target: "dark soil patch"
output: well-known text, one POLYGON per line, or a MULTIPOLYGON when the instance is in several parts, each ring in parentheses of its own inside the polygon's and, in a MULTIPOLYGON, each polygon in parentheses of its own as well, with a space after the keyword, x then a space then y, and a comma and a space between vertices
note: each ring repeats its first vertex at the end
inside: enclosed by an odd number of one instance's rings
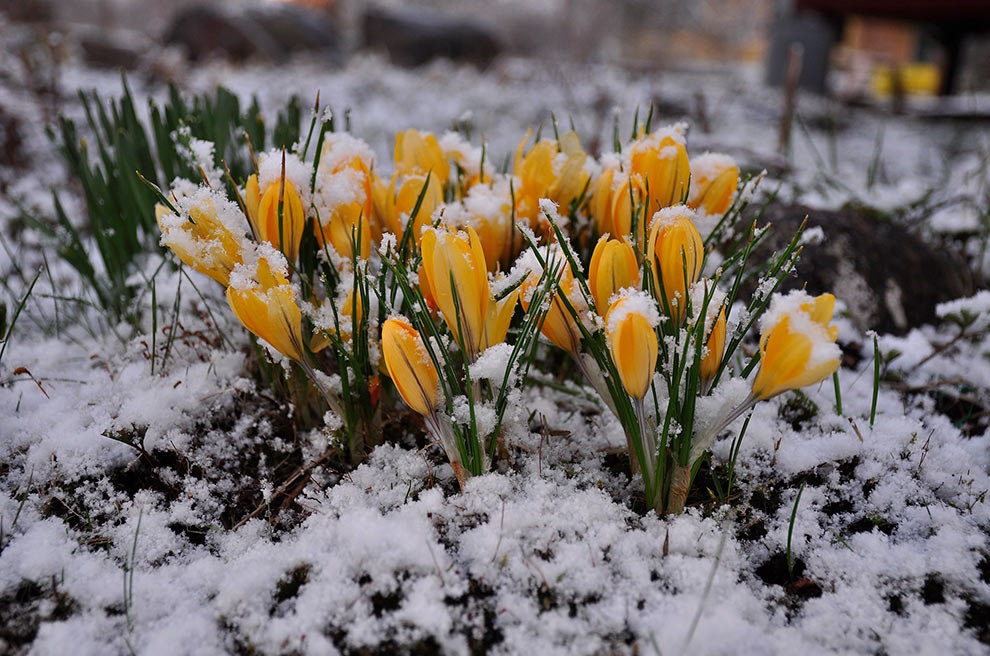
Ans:
POLYGON ((806 564, 799 558, 793 557, 791 571, 788 571, 788 566, 786 552, 777 552, 755 570, 757 575, 766 585, 774 585, 783 587, 786 593, 784 602, 790 611, 797 611, 807 599, 821 597, 823 593, 821 586, 811 578, 805 576, 806 564))
POLYGON ((956 427, 967 437, 975 437, 984 434, 990 424, 990 404, 980 400, 978 396, 978 391, 965 387, 959 390, 957 394, 952 394, 942 391, 934 393, 935 409, 940 413, 949 418, 956 427))
POLYGON ((75 600, 59 588, 55 578, 45 584, 28 580, 22 581, 12 592, 0 597, 0 644, 5 644, 13 653, 28 646, 34 641, 42 621, 58 621, 66 619, 76 612, 78 606, 75 600), (47 614, 42 617, 42 607, 43 603, 47 614))
POLYGON ((945 602, 945 585, 943 580, 936 574, 929 574, 926 578, 922 587, 921 594, 923 600, 926 605, 940 604, 945 602))
POLYGON ((868 515, 860 518, 852 522, 846 526, 845 532, 849 534, 864 533, 872 532, 874 528, 887 535, 891 535, 896 528, 896 524, 882 517, 868 515))
POLYGON ((977 639, 983 644, 990 645, 990 606, 982 601, 972 600, 967 600, 967 610, 964 617, 964 627, 973 630, 977 639))

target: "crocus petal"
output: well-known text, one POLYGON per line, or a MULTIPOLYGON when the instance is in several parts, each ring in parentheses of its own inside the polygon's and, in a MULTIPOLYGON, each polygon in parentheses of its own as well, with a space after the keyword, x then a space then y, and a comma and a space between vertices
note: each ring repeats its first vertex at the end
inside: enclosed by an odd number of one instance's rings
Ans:
POLYGON ((705 348, 705 354, 699 364, 701 379, 707 382, 713 379, 720 366, 725 348, 726 336, 726 316, 724 306, 720 311, 706 339, 705 348))
POLYGON ((652 381, 658 355, 658 343, 655 331, 648 317, 637 309, 627 296, 619 299, 611 306, 605 320, 609 346, 613 360, 624 388, 631 397, 638 399, 643 398, 649 388, 652 381))
POLYGON ((269 185, 261 196, 258 213, 259 238, 274 245, 284 253, 289 262, 295 262, 298 254, 300 242, 305 225, 305 217, 301 198, 293 183, 288 180, 279 180, 269 185), (281 222, 279 216, 279 207, 280 197, 282 206, 281 222))
POLYGON ((703 266, 704 246, 700 233, 692 221, 693 211, 683 206, 659 211, 654 219, 648 243, 647 258, 653 277, 654 296, 663 303, 677 323, 685 316, 686 291, 699 277, 703 266))
POLYGON ((252 333, 264 340, 285 357, 298 361, 303 361, 301 326, 301 314, 290 287, 265 289, 260 286, 248 289, 227 288, 227 298, 231 309, 240 322, 252 333))
MULTIPOLYGON (((829 294, 824 294, 774 316, 774 303, 770 307, 773 324, 764 327, 760 342, 761 361, 759 370, 753 382, 753 394, 760 399, 767 399, 788 390, 796 389, 820 382, 838 369, 840 362, 839 348, 833 343, 837 335, 837 327, 828 325, 834 308, 834 297, 829 294)), ((803 292, 791 292, 798 295, 808 296, 803 292)), ((783 302, 795 297, 788 295, 783 302)))
POLYGON ((396 318, 391 318, 386 320, 382 327, 382 355, 389 375, 403 400, 415 411, 424 416, 433 412, 437 408, 439 378, 436 368, 426 352, 420 335, 413 327, 404 321, 396 318))
POLYGON ((431 253, 424 252, 423 265, 434 294, 434 299, 452 333, 464 351, 472 358, 479 352, 483 339, 490 295, 484 252, 474 228, 468 227, 466 235, 442 230, 436 231, 436 243, 430 246, 431 253))
POLYGON ((639 286, 639 268, 634 249, 624 240, 602 238, 596 246, 591 259, 588 276, 588 283, 598 311, 601 316, 606 312, 611 296, 622 288, 639 286))
POLYGON ((493 345, 504 342, 509 328, 519 294, 519 290, 515 290, 499 301, 488 303, 488 315, 486 319, 484 336, 480 351, 484 350, 493 345))

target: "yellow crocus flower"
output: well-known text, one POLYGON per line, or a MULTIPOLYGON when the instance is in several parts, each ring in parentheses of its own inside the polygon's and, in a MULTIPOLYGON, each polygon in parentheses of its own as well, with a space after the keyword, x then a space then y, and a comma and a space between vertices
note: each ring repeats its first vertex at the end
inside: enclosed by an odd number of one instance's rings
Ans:
POLYGON ((343 178, 349 197, 344 203, 331 201, 325 209, 327 216, 321 216, 315 226, 317 240, 321 248, 328 242, 340 256, 350 259, 356 257, 366 260, 369 256, 372 237, 371 228, 371 219, 374 209, 373 201, 372 176, 364 161, 355 156, 339 162, 327 175, 327 179, 318 182, 318 193, 322 191, 323 186, 333 190, 332 178, 343 178))
POLYGON ((614 179, 617 172, 616 168, 609 167, 602 170, 592 188, 591 198, 588 208, 599 235, 609 234, 622 236, 613 228, 611 221, 612 189, 614 179))
POLYGON ((536 143, 523 156, 523 150, 532 132, 528 130, 526 135, 517 148, 514 160, 513 173, 519 180, 518 186, 514 189, 516 219, 535 226, 539 217, 539 198, 549 197, 549 189, 555 181, 553 162, 557 149, 553 141, 545 139, 536 143))
POLYGON ((685 317, 686 294, 691 285, 698 280, 703 265, 704 247, 702 238, 692 219, 695 213, 684 205, 661 210, 654 216, 647 247, 647 261, 651 270, 654 296, 677 324, 685 317))
POLYGON ((624 288, 638 286, 640 277, 639 267, 634 249, 625 239, 612 239, 604 235, 598 242, 593 252, 588 273, 588 284, 599 314, 604 315, 608 308, 609 300, 613 294, 624 288))
POLYGON ((487 314, 482 342, 479 351, 483 351, 493 345, 504 342, 507 334, 519 295, 518 289, 511 292, 499 301, 492 300, 488 304, 487 314))
POLYGON ((513 165, 513 175, 520 181, 514 190, 516 218, 530 223, 534 227, 542 223, 539 202, 541 198, 549 198, 557 204, 565 215, 569 213, 571 204, 581 193, 587 184, 589 176, 585 169, 586 155, 575 132, 569 131, 561 135, 558 141, 543 139, 536 143, 523 155, 525 147, 532 132, 528 131, 516 150, 513 165))
POLYGON ((401 241, 406 230, 413 229, 413 239, 417 244, 422 237, 424 227, 430 225, 432 216, 437 207, 443 202, 443 189, 439 179, 430 173, 428 183, 425 175, 414 174, 405 176, 394 175, 387 187, 380 179, 373 186, 375 213, 381 224, 379 230, 393 233, 401 241), (423 190, 425 184, 427 189, 413 223, 409 226, 409 218, 416 206, 416 202, 423 190))
POLYGON ((813 298, 803 291, 776 298, 764 318, 759 348, 761 356, 760 368, 754 380, 752 388, 755 398, 765 400, 786 391, 818 383, 836 371, 840 363, 840 352, 835 343, 839 328, 829 325, 834 311, 835 297, 828 293, 813 298))
POLYGON ((686 205, 710 215, 723 215, 730 207, 739 182, 739 170, 732 158, 726 155, 714 153, 707 153, 691 160, 691 175, 690 194, 686 205))
POLYGON ((242 261, 242 238, 234 234, 218 216, 215 201, 211 198, 206 198, 188 208, 188 217, 178 217, 162 204, 155 206, 156 219, 162 233, 161 244, 172 249, 182 262, 226 286, 233 268, 242 261))
POLYGON ((396 134, 394 150, 395 171, 399 176, 432 174, 442 186, 447 183, 449 176, 449 162, 445 156, 437 138, 434 134, 413 129, 408 129, 396 134))
POLYGON ((483 343, 490 299, 490 291, 483 248, 476 232, 469 225, 464 232, 454 232, 444 229, 428 229, 424 232, 421 244, 423 265, 422 270, 433 299, 458 343, 472 361, 480 351, 483 343))
POLYGON ((635 244, 640 245, 644 243, 647 231, 647 225, 651 211, 644 217, 644 210, 649 209, 644 204, 648 202, 644 180, 640 175, 631 176, 613 169, 606 169, 599 178, 595 186, 590 205, 590 210, 599 235, 609 234, 617 238, 628 238, 635 244), (636 236, 632 235, 635 216, 636 236))
POLYGON ((410 324, 402 319, 393 317, 386 320, 382 327, 381 349, 386 369, 400 395, 409 407, 423 416, 431 415, 437 409, 439 378, 438 373, 426 350, 420 335, 410 324))
MULTIPOLYGON (((497 185, 476 185, 472 187, 461 203, 464 213, 461 218, 456 218, 456 214, 448 211, 445 215, 445 219, 454 214, 453 225, 470 225, 475 229, 482 244, 489 272, 494 273, 500 269, 508 270, 521 245, 522 239, 512 221, 512 203, 507 180, 500 179, 497 185)), ((457 205, 449 209, 458 209, 457 205)))
MULTIPOLYGON (((316 321, 321 329, 316 331, 311 338, 309 346, 311 351, 318 352, 330 345, 331 341, 326 332, 336 333, 343 341, 350 342, 354 326, 360 324, 363 318, 363 305, 360 295, 352 288, 348 293, 344 302, 336 312, 336 329, 331 315, 321 308, 317 313, 318 317, 327 317, 321 321, 316 321)), ((335 303, 329 300, 325 303, 335 303)), ((334 311, 330 307, 330 312, 334 311)))
POLYGON ((569 213, 571 204, 578 198, 588 184, 589 175, 585 169, 587 155, 581 145, 579 137, 575 131, 571 130, 560 135, 558 143, 558 150, 563 159, 556 174, 556 178, 549 188, 549 198, 555 201, 565 214, 569 213))
POLYGON ((489 272, 494 273, 501 267, 503 262, 510 262, 516 243, 522 239, 515 237, 514 228, 508 216, 490 217, 477 215, 471 218, 471 225, 475 230, 481 242, 489 272))
POLYGON ((688 156, 683 142, 673 134, 662 135, 658 132, 639 140, 630 147, 630 176, 642 179, 649 195, 649 207, 651 211, 678 204, 686 198, 690 176, 690 166, 688 156))
POLYGON ((701 381, 707 385, 715 376, 720 366, 725 349, 726 335, 726 313, 723 305, 706 339, 705 345, 705 353, 699 365, 701 381))
POLYGON ((652 382, 658 356, 658 341, 654 327, 658 318, 653 300, 646 293, 637 292, 618 298, 608 310, 605 320, 609 348, 621 381, 626 392, 635 399, 643 399, 652 382))
POLYGON ((264 340, 285 357, 304 363, 304 357, 300 309, 296 301, 294 289, 287 279, 287 265, 281 254, 273 250, 260 252, 257 264, 253 271, 243 264, 235 268, 226 294, 228 302, 235 316, 251 333, 264 340))
POLYGON ((267 185, 263 191, 260 188, 257 174, 252 174, 247 180, 244 198, 249 220, 259 241, 270 243, 284 253, 289 262, 296 261, 305 224, 305 214, 300 194, 293 183, 288 179, 280 178, 267 185), (279 208, 280 202, 282 207, 281 223, 279 217, 279 208))
POLYGON ((371 241, 371 229, 368 216, 362 213, 353 206, 346 208, 341 208, 330 221, 328 225, 321 225, 318 241, 328 241, 336 253, 349 260, 356 258, 366 260, 370 257, 371 241))
MULTIPOLYGON (((583 298, 574 298, 575 281, 569 265, 565 262, 561 268, 553 299, 541 325, 541 332, 550 342, 574 356, 578 355, 581 349, 582 333, 573 316, 563 301, 561 296, 565 296, 580 315, 588 310, 583 298)), ((519 300, 524 311, 528 311, 533 292, 539 281, 541 273, 531 272, 519 289, 520 293, 519 300)), ((559 258, 550 257, 549 262, 560 262, 559 258)))

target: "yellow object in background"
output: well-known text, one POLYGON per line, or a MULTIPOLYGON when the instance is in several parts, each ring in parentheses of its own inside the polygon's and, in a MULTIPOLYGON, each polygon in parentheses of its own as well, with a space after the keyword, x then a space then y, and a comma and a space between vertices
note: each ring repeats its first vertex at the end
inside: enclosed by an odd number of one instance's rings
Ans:
POLYGON ((894 95, 899 85, 904 95, 934 96, 938 93, 941 80, 940 68, 934 63, 913 62, 894 67, 888 66, 877 66, 873 69, 871 79, 871 90, 875 97, 884 98, 894 95))

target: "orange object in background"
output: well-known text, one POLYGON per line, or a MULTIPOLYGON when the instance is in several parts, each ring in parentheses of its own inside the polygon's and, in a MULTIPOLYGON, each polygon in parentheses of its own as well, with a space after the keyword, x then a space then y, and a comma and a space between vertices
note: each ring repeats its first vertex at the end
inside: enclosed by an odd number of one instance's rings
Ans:
POLYGON ((941 87, 943 74, 939 62, 934 60, 929 44, 918 25, 902 21, 868 17, 852 16, 846 20, 841 47, 841 56, 849 66, 858 61, 861 72, 855 84, 857 89, 845 89, 846 93, 852 92, 865 93, 879 99, 908 95, 931 96, 938 94, 941 87))

